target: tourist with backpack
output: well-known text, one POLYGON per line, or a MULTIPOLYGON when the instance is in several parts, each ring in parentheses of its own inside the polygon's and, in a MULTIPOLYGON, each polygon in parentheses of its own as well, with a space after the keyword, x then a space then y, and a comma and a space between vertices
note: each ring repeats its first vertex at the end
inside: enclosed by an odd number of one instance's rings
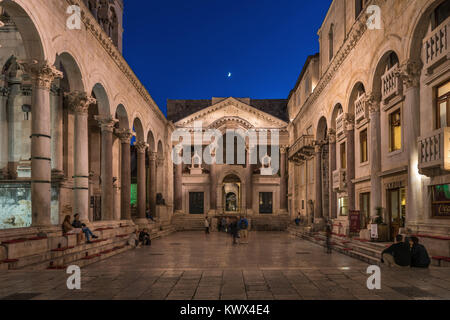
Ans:
POLYGON ((241 238, 241 243, 244 244, 248 244, 249 235, 248 231, 249 225, 248 220, 244 217, 242 217, 239 222, 239 226, 241 238))

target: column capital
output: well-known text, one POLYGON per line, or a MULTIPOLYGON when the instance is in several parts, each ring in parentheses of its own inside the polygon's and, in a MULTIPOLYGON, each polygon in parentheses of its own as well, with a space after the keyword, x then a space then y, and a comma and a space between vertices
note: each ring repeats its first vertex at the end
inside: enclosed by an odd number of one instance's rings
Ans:
POLYGON ((400 66, 400 71, 399 71, 403 81, 403 85, 404 85, 406 89, 408 89, 412 87, 418 87, 420 84, 420 80, 421 72, 423 67, 423 63, 421 61, 417 60, 412 60, 410 59, 400 66))
POLYGON ((44 88, 42 89, 50 90, 51 84, 55 79, 63 78, 63 73, 56 68, 55 66, 51 65, 48 61, 26 60, 22 60, 17 62, 21 65, 25 72, 29 75, 39 88, 44 88))
POLYGON ((76 113, 81 114, 87 114, 88 112, 89 106, 96 103, 96 99, 89 95, 85 92, 75 91, 67 93, 63 94, 67 100, 69 108, 76 113))
POLYGON ((345 115, 344 124, 344 132, 346 133, 354 130, 355 120, 355 119, 354 115, 348 113, 345 115))
POLYGON ((371 93, 367 93, 365 99, 365 103, 369 109, 369 113, 375 113, 380 111, 380 103, 379 99, 377 99, 375 95, 371 93))
POLYGON ((329 129, 328 130, 328 139, 329 143, 334 144, 332 143, 336 143, 336 130, 331 128, 329 129))
POLYGON ((143 141, 137 141, 135 144, 135 148, 137 149, 138 153, 145 153, 145 152, 149 145, 143 141))
POLYGON ((107 132, 111 132, 111 134, 114 130, 114 126, 118 121, 119 120, 115 119, 110 115, 105 115, 107 116, 102 115, 98 115, 93 117, 97 120, 101 129, 102 132, 106 131, 107 132))
POLYGON ((130 143, 133 136, 135 136, 135 135, 131 130, 122 128, 118 128, 120 129, 115 129, 115 133, 119 138, 123 144, 128 144, 130 143))
POLYGON ((280 146, 280 153, 282 154, 286 154, 287 152, 287 146, 280 146))

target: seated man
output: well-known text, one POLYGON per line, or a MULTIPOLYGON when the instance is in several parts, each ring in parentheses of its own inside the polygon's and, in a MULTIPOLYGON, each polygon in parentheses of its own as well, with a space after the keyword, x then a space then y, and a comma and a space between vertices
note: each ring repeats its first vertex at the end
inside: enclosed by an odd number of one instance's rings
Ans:
POLYGON ((83 235, 82 229, 76 228, 73 227, 70 222, 70 215, 66 215, 62 225, 63 233, 68 235, 71 234, 76 234, 77 238, 77 244, 80 244, 82 240, 82 233, 83 235))
POLYGON ((300 212, 295 220, 294 220, 296 225, 299 226, 301 221, 301 217, 300 212))
POLYGON ((396 235, 396 242, 388 248, 382 252, 382 257, 381 262, 386 263, 388 267, 395 266, 406 267, 410 266, 411 262, 411 254, 410 250, 409 245, 403 241, 403 235, 396 235))
POLYGON ((143 245, 150 246, 151 244, 150 234, 148 233, 148 229, 145 229, 139 233, 139 243, 140 241, 143 245))
POLYGON ((98 238, 97 236, 93 234, 89 228, 79 220, 79 214, 75 214, 74 216, 74 220, 72 224, 73 227, 81 229, 84 234, 85 234, 87 241, 87 243, 91 243, 90 239, 91 235, 94 239, 98 238))
POLYGON ((428 268, 431 262, 431 261, 428 254, 426 249, 423 245, 419 244, 419 239, 414 236, 409 239, 409 241, 411 248, 411 267, 422 268, 428 268))

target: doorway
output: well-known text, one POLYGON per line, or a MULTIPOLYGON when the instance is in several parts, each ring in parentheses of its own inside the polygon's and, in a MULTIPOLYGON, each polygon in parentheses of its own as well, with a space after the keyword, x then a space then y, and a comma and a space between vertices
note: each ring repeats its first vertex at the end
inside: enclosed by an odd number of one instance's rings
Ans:
POLYGON ((388 203, 388 220, 387 222, 389 226, 389 237, 391 241, 399 234, 399 229, 405 227, 406 211, 406 190, 403 186, 402 188, 389 189, 387 197, 388 203))

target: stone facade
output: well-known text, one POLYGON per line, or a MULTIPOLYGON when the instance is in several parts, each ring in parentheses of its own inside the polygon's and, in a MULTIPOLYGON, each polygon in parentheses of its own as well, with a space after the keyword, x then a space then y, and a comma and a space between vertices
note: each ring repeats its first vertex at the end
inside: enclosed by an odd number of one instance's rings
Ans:
MULTIPOLYGON (((450 232, 450 217, 446 208, 449 204, 445 192, 450 182, 446 162, 448 150, 445 146, 446 124, 437 127, 437 88, 450 79, 448 59, 447 34, 450 1, 365 1, 362 11, 356 12, 358 1, 334 0, 319 31, 320 52, 308 59, 295 87, 290 93, 288 107, 290 119, 289 130, 290 141, 289 160, 289 205, 292 218, 300 213, 308 224, 320 226, 325 219, 332 218, 336 233, 350 233, 350 212, 355 210, 360 212, 361 237, 368 237, 367 226, 380 215, 387 228, 386 241, 399 233, 413 233, 437 241, 432 247, 439 247, 450 232), (381 29, 376 27, 379 18, 381 29)), ((448 111, 442 110, 441 115, 448 111)))
POLYGON ((159 216, 159 221, 170 223, 173 207, 173 192, 169 137, 170 127, 167 120, 151 97, 122 57, 122 29, 123 0, 51 0, 47 1, 2 1, 0 5, 0 19, 5 24, 0 30, 0 63, 2 67, 0 84, 0 229, 8 229, 34 227, 46 229, 59 228, 65 215, 79 213, 83 221, 96 224, 105 221, 133 220, 147 225, 146 212, 148 207, 154 217, 159 216), (137 207, 130 208, 130 184, 138 185, 137 207), (157 209, 155 205, 157 192, 166 200, 157 209), (80 8, 78 15, 73 6, 80 8), (77 18, 80 23, 77 29, 77 18))
MULTIPOLYGON (((196 124, 201 124, 202 130, 218 130, 219 139, 226 136, 227 130, 242 130, 243 138, 242 145, 245 155, 244 161, 227 161, 226 156, 229 150, 224 153, 223 161, 216 161, 208 164, 203 158, 196 162, 199 153, 195 150, 191 152, 192 160, 188 163, 176 164, 174 170, 174 193, 176 201, 175 223, 180 230, 193 229, 201 227, 205 216, 211 218, 213 225, 213 230, 217 230, 216 226, 218 221, 224 218, 244 215, 262 225, 267 225, 269 229, 284 229, 278 225, 288 220, 286 201, 287 177, 287 166, 286 149, 288 142, 287 127, 288 123, 277 117, 272 114, 282 114, 286 107, 286 100, 267 100, 256 100, 240 98, 212 98, 208 104, 208 100, 168 101, 168 115, 175 115, 179 112, 190 115, 180 119, 174 123, 174 130, 180 130, 187 133, 187 141, 201 148, 200 153, 204 154, 206 147, 215 141, 212 137, 207 137, 198 143, 195 139, 196 132, 196 124), (263 161, 250 161, 249 143, 248 136, 249 132, 255 132, 255 135, 262 139, 262 132, 271 132, 271 130, 279 132, 279 141, 278 149, 280 165, 277 171, 267 175, 261 173, 263 161), (267 113, 260 109, 266 109, 267 113)), ((179 142, 175 136, 173 143, 180 146, 179 142)), ((222 138, 224 149, 226 144, 226 138, 222 138)), ((239 143, 235 142, 235 153, 239 143)))

